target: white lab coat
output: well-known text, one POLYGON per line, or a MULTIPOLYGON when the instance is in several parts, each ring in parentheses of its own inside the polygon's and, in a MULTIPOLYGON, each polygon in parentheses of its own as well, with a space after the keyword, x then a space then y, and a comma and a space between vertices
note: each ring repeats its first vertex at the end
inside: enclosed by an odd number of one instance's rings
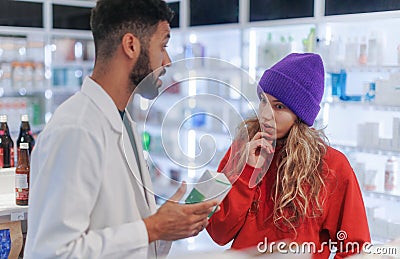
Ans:
POLYGON ((156 211, 155 199, 151 191, 151 182, 141 146, 141 140, 136 132, 135 125, 128 113, 124 114, 133 128, 140 158, 140 166, 138 166, 127 132, 116 106, 109 95, 95 82, 87 76, 83 84, 81 91, 62 104, 57 110, 39 137, 31 158, 30 193, 29 201, 28 230, 25 252, 25 259, 64 258, 151 258, 164 256, 168 253, 171 242, 159 241, 148 244, 148 235, 143 219, 156 211), (149 189, 145 191, 143 186, 149 189))

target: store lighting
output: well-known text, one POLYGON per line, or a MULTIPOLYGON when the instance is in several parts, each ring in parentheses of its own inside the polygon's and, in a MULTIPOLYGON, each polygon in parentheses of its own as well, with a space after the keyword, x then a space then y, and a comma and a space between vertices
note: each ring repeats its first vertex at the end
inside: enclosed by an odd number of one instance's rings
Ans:
POLYGON ((197 38, 196 34, 192 33, 192 35, 191 33, 189 37, 189 41, 192 45, 193 44, 197 43, 197 38))
POLYGON ((45 92, 45 98, 49 100, 50 99, 52 98, 53 93, 51 89, 47 89, 45 92))
POLYGON ((46 67, 47 67, 51 66, 52 60, 52 51, 55 51, 55 47, 56 48, 54 44, 50 45, 46 45, 45 47, 45 50, 44 63, 46 67))
POLYGON ((83 46, 81 42, 76 42, 74 46, 74 51, 75 59, 79 60, 80 59, 82 58, 83 54, 83 46))
POLYGON ((194 159, 196 155, 195 153, 196 149, 196 131, 194 130, 189 130, 188 133, 188 157, 192 159, 194 159))
POLYGON ((18 51, 20 55, 21 56, 25 56, 26 54, 26 48, 25 47, 21 47, 21 49, 20 47, 18 51))
POLYGON ((191 96, 197 95, 196 94, 197 90, 197 85, 196 72, 195 70, 191 70, 190 72, 189 70, 189 91, 188 95, 191 96))
POLYGON ((80 78, 84 75, 83 74, 82 70, 78 70, 80 69, 74 71, 76 72, 74 73, 76 78, 80 78))
POLYGON ((50 79, 51 79, 52 74, 50 69, 46 68, 45 73, 45 78, 49 80, 50 79))
POLYGON ((331 28, 328 24, 326 28, 325 39, 326 39, 325 43, 326 45, 330 45, 330 43, 332 39, 332 33, 331 28))
POLYGON ((27 94, 27 90, 24 88, 19 89, 18 91, 21 96, 25 96, 27 94))

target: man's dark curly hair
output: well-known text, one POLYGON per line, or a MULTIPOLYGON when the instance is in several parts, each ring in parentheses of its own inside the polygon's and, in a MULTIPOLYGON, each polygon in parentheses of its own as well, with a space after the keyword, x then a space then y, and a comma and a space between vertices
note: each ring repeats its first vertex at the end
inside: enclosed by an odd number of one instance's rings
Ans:
POLYGON ((94 39, 96 51, 96 57, 102 59, 109 59, 113 54, 125 34, 130 33, 134 34, 142 44, 146 44, 157 28, 159 21, 171 21, 173 17, 174 13, 167 5, 165 1, 161 0, 98 0, 95 8, 92 9, 90 24, 94 39))

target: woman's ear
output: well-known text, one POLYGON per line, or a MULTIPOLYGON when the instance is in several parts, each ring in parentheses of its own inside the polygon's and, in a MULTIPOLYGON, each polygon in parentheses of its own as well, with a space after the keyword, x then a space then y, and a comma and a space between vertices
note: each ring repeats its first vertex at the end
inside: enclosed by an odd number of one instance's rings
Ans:
POLYGON ((123 53, 130 59, 136 59, 139 57, 140 53, 140 42, 138 38, 134 35, 131 33, 126 33, 123 37, 121 42, 123 53))

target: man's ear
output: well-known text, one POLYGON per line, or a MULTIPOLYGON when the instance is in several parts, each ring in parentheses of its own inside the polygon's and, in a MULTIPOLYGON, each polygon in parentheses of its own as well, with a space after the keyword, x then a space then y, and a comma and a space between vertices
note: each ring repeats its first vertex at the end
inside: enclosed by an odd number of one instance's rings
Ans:
POLYGON ((140 42, 138 38, 131 33, 126 33, 123 37, 121 42, 122 48, 123 51, 126 56, 131 59, 135 59, 139 57, 140 53, 140 42))

